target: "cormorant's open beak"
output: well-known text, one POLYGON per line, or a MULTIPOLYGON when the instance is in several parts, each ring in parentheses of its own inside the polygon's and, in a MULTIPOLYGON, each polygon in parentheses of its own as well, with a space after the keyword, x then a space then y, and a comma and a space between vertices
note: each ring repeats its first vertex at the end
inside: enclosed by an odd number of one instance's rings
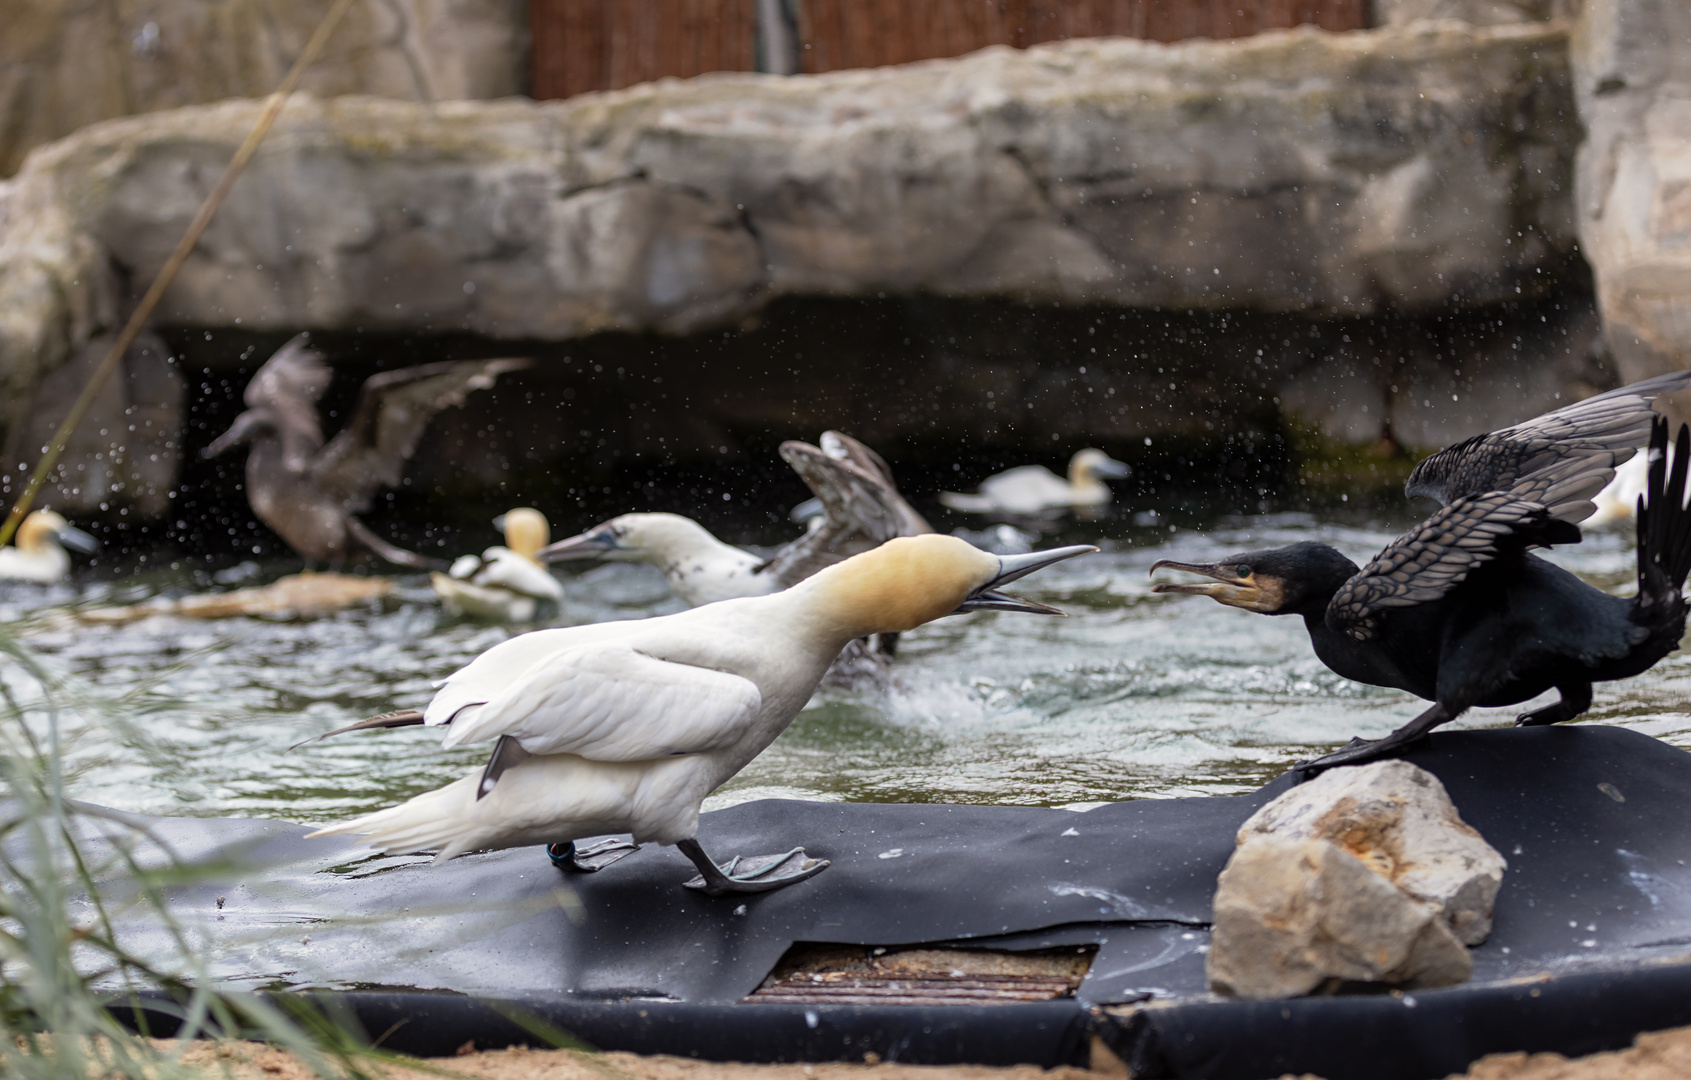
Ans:
POLYGON ((542 562, 548 563, 576 559, 602 559, 619 550, 620 546, 612 530, 608 528, 599 528, 558 541, 540 550, 536 557, 542 562))
POLYGON ((1092 470, 1095 476, 1104 479, 1125 479, 1131 477, 1132 473, 1131 465, 1110 458, 1106 458, 1101 461, 1095 463, 1092 470))
POLYGON ((1226 605, 1256 611, 1263 598, 1263 591, 1253 574, 1242 577, 1238 575, 1236 564, 1187 564, 1170 560, 1158 560, 1150 569, 1151 574, 1162 568, 1170 568, 1214 579, 1214 583, 1198 584, 1156 583, 1152 589, 1153 593, 1183 593, 1207 595, 1226 605))
POLYGON ((1000 574, 972 591, 953 613, 962 613, 981 610, 999 610, 1058 615, 1066 615, 1062 610, 1047 605, 998 592, 996 588, 1013 582, 1047 566, 1073 557, 1099 551, 1097 547, 1089 545, 1077 545, 1024 554, 999 556, 1000 574))
POLYGON ((96 538, 80 529, 68 525, 56 530, 55 534, 60 544, 65 547, 83 554, 92 554, 98 550, 100 545, 96 538))

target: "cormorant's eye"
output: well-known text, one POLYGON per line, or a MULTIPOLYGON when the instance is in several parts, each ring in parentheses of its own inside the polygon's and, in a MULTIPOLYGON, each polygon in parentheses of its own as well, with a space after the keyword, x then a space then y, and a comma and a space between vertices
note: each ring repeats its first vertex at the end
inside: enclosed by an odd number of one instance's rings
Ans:
POLYGON ((1245 578, 1251 576, 1252 570, 1250 566, 1245 564, 1241 564, 1236 567, 1236 574, 1241 578, 1245 578))

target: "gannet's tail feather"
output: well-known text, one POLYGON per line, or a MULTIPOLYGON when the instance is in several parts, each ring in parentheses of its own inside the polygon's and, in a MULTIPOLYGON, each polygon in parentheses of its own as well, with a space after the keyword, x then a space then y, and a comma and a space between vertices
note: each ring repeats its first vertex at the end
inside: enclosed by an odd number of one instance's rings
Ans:
POLYGON ((434 850, 438 851, 436 862, 444 861, 464 852, 487 846, 501 846, 485 827, 478 827, 474 811, 478 776, 472 775, 436 790, 420 794, 402 804, 318 829, 306 838, 334 835, 364 835, 370 846, 385 854, 392 854, 434 850))

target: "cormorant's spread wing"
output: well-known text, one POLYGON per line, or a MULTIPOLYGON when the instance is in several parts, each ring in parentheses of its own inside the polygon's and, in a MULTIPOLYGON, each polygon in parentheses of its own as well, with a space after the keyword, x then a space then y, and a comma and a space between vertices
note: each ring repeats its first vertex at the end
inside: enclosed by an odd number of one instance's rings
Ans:
POLYGON ((1436 497, 1445 506, 1421 525, 1398 538, 1338 590, 1325 612, 1328 627, 1363 641, 1374 636, 1382 611, 1434 601, 1446 594, 1478 566, 1505 551, 1580 540, 1576 523, 1592 513, 1591 499, 1648 437, 1652 420, 1651 398, 1691 385, 1691 372, 1679 372, 1623 387, 1505 429, 1468 439, 1426 459, 1413 471, 1406 485, 1407 495, 1436 497))
POLYGON ((898 536, 932 532, 931 527, 899 494, 882 459, 866 446, 837 432, 825 432, 820 447, 797 441, 784 442, 778 450, 822 503, 824 514, 820 525, 783 548, 758 568, 759 573, 769 574, 784 589, 828 566, 898 536))
POLYGON ((1575 524, 1594 512, 1591 499, 1613 478, 1616 466, 1628 460, 1648 439, 1653 414, 1651 399, 1691 386, 1691 372, 1674 372, 1607 392, 1514 426, 1465 440, 1427 458, 1413 470, 1405 487, 1408 497, 1429 496, 1448 506, 1461 499, 1495 491, 1510 491, 1522 498, 1542 503, 1554 517, 1575 524))
POLYGON ((1419 526, 1396 539, 1340 588, 1326 608, 1325 621, 1329 628, 1362 641, 1373 637, 1378 627, 1378 616, 1387 609, 1407 607, 1438 600, 1476 568, 1507 548, 1517 549, 1537 543, 1578 542, 1578 527, 1555 518, 1543 503, 1523 499, 1508 491, 1495 491, 1459 499, 1444 507, 1419 526))
POLYGON ((316 405, 332 378, 332 371, 321 354, 307 345, 308 335, 295 336, 265 362, 245 388, 243 398, 249 409, 267 411, 277 424, 287 466, 291 471, 302 471, 324 442, 316 405))
POLYGON ((646 761, 669 756, 706 752, 734 744, 755 721, 763 704, 758 686, 740 675, 655 657, 626 643, 585 644, 544 654, 478 709, 468 710, 451 724, 442 745, 451 746, 509 735, 531 754, 575 754, 594 761, 646 761))
POLYGON ((434 363, 380 373, 365 380, 352 420, 325 446, 313 469, 316 480, 354 510, 367 509, 369 496, 380 487, 399 485, 404 463, 412 454, 424 430, 435 413, 450 406, 461 405, 468 392, 491 387, 500 374, 529 366, 529 359, 497 359, 478 361, 434 363))

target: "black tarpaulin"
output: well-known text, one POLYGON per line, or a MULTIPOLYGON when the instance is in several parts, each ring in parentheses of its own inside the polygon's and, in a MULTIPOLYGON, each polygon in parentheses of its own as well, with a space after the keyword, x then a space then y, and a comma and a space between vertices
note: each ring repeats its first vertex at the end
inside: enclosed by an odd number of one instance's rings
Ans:
MULTIPOLYGON (((439 1052, 444 1034, 486 1029, 485 1046, 517 1041, 497 999, 606 1046, 755 1061, 878 1055, 903 1061, 1076 1061, 1089 1022, 1144 1076, 1254 1078, 1308 1070, 1339 1078, 1442 1076, 1483 1051, 1515 1048, 1577 1050, 1624 1045, 1637 1030, 1691 1021, 1691 993, 1642 1006, 1646 988, 1691 983, 1678 959, 1691 953, 1691 755, 1631 731, 1591 726, 1436 734, 1408 758, 1441 777, 1462 815, 1510 860, 1490 940, 1475 950, 1475 982, 1443 991, 1268 1003, 1221 1002, 1205 994, 1203 960, 1213 886, 1243 819, 1292 783, 1287 777, 1248 797, 1125 802, 1082 812, 1003 807, 752 802, 703 816, 700 840, 718 859, 804 847, 834 864, 816 878, 769 895, 713 898, 679 888, 693 869, 674 849, 648 848, 596 875, 560 875, 536 848, 469 856, 437 867, 418 857, 362 858, 346 840, 306 841, 297 825, 233 820, 148 819, 181 854, 238 861, 245 869, 175 893, 176 912, 205 936, 212 975, 240 985, 340 991, 374 1032, 415 1013, 387 1042, 396 1048, 439 1052), (890 1007, 739 1004, 795 942, 896 945, 948 942, 1025 949, 1092 941, 1100 949, 1075 1001, 1003 1006, 890 1007)), ((123 930, 132 949, 163 952, 162 931, 138 921, 123 930)))

